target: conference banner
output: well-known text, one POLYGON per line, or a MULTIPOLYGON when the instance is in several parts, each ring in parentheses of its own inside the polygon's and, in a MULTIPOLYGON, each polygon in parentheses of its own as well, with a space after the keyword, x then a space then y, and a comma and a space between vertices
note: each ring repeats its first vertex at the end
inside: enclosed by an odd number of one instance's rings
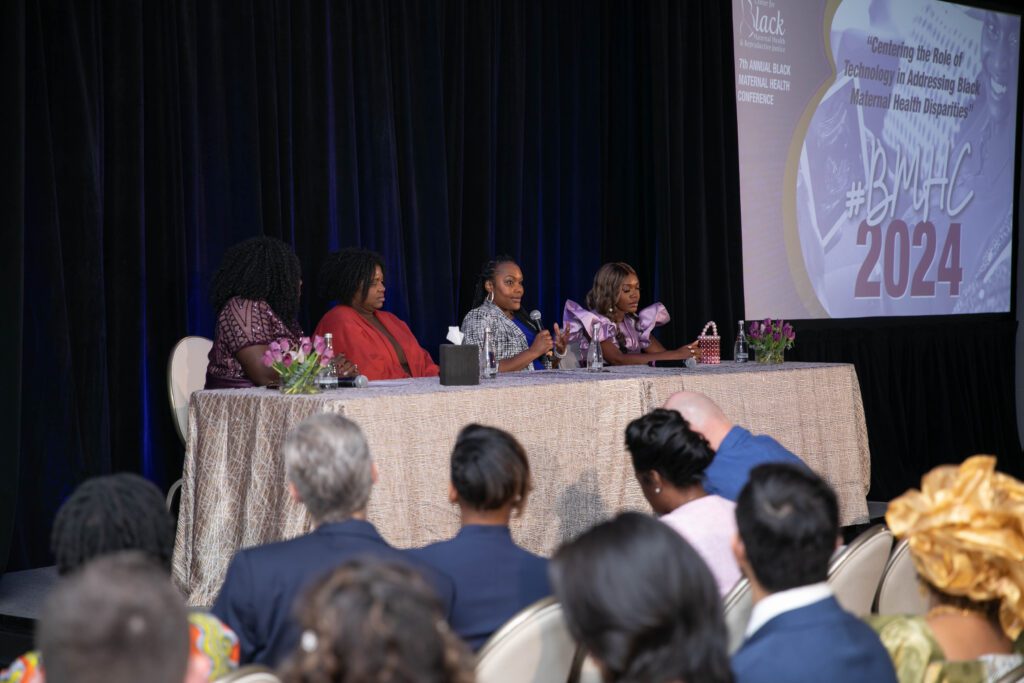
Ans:
POLYGON ((733 10, 746 317, 810 318, 960 314, 1009 311, 1011 287, 1020 16, 932 0, 733 0, 733 10))

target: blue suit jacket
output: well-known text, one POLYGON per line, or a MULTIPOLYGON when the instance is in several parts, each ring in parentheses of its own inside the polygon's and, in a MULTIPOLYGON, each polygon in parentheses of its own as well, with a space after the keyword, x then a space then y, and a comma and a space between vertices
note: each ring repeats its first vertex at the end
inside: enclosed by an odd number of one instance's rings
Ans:
POLYGON ((733 656, 732 663, 737 683, 861 683, 896 683, 897 679, 889 655, 876 634, 866 623, 842 609, 833 596, 804 607, 780 614, 766 623, 751 636, 733 656))
POLYGON ((547 575, 547 560, 532 554, 515 544, 507 526, 467 525, 454 538, 410 552, 421 561, 453 579, 456 587, 456 597, 450 622, 453 629, 476 651, 492 633, 520 610, 551 593, 547 575))
POLYGON ((807 467, 805 463, 771 437, 766 435, 752 435, 748 430, 735 425, 722 441, 711 463, 705 471, 705 490, 709 493, 716 494, 729 500, 736 501, 741 490, 748 480, 750 470, 760 464, 770 462, 785 462, 807 467))
POLYGON ((367 557, 410 565, 419 569, 437 592, 444 611, 449 615, 453 598, 453 587, 450 579, 410 559, 408 554, 390 546, 368 521, 348 520, 344 522, 323 525, 309 534, 289 540, 239 551, 230 564, 224 584, 211 611, 234 630, 239 637, 242 664, 257 663, 274 667, 292 652, 298 644, 300 632, 294 618, 295 603, 309 584, 349 560, 367 557))

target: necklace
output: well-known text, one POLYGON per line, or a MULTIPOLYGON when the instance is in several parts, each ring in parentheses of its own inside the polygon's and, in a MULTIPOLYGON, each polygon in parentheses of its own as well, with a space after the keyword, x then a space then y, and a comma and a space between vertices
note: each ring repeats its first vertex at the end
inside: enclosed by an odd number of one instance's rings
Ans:
POLYGON ((978 610, 952 606, 952 605, 940 604, 931 608, 926 614, 926 618, 931 618, 945 616, 959 616, 964 617, 969 616, 979 618, 986 619, 985 615, 978 610))

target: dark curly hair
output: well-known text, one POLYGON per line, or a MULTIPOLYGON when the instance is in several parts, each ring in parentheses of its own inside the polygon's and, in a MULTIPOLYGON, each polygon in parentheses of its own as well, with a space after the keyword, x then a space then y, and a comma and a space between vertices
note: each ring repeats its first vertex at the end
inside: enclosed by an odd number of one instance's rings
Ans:
POLYGON ((342 305, 351 305, 359 292, 360 300, 365 299, 374 275, 376 267, 380 267, 383 274, 385 270, 383 257, 375 251, 358 248, 346 248, 329 255, 321 267, 318 280, 320 294, 324 299, 333 300, 342 305))
POLYGON ((79 486, 58 511, 51 534, 51 548, 55 556, 59 574, 67 574, 95 557, 115 552, 131 550, 141 551, 165 568, 169 573, 174 543, 175 525, 173 517, 165 508, 164 497, 154 484, 135 474, 119 473, 90 479, 79 486))
POLYGON ((284 683, 361 683, 367 681, 387 681, 391 683, 470 683, 473 679, 472 662, 466 646, 449 630, 436 597, 418 573, 403 565, 367 559, 348 562, 313 584, 300 601, 297 610, 298 621, 303 631, 301 645, 281 669, 284 683))
POLYGON ((298 258, 290 246, 275 238, 262 236, 246 240, 230 247, 224 255, 221 266, 215 274, 211 286, 211 301, 215 311, 219 313, 229 299, 235 297, 266 302, 286 324, 296 320, 299 306, 301 270, 298 258))

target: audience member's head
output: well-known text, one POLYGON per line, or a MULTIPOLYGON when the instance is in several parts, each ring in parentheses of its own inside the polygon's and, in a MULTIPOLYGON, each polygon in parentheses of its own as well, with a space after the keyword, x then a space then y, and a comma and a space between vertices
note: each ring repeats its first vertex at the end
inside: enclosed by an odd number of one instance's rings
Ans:
POLYGON ((297 498, 303 503, 317 524, 339 522, 364 513, 375 477, 375 470, 365 438, 358 425, 344 417, 330 413, 320 413, 307 418, 289 431, 285 438, 283 449, 287 477, 297 498))
POLYGON ((206 680, 209 664, 205 656, 190 657, 187 612, 182 599, 168 579, 166 571, 141 552, 121 552, 99 557, 58 582, 45 601, 39 622, 36 638, 41 654, 45 678, 50 683, 178 683, 206 680))
POLYGON ((469 683, 472 679, 472 666, 466 646, 449 630, 435 595, 418 574, 407 567, 365 560, 355 560, 342 566, 313 585, 298 605, 298 619, 303 632, 299 648, 284 667, 283 678, 286 683, 362 683, 366 681, 387 681, 391 683, 469 683))
POLYGON ((890 502, 885 519, 896 537, 909 539, 909 548, 919 577, 930 590, 934 601, 986 616, 998 625, 1011 642, 1015 640, 1024 628, 1024 523, 1024 484, 1010 476, 995 471, 996 458, 978 455, 967 459, 962 464, 937 467, 923 477, 920 491, 913 489, 890 502))
POLYGON ((663 408, 676 411, 686 419, 692 429, 702 434, 708 441, 712 449, 717 451, 722 441, 734 425, 721 409, 705 395, 694 392, 684 391, 673 394, 666 402, 663 408))
POLYGON ((825 481, 809 470, 788 464, 768 463, 753 468, 737 502, 736 517, 740 541, 737 545, 737 558, 748 577, 768 594, 825 581, 831 556, 836 547, 839 530, 837 501, 835 494, 825 481))
POLYGON ((670 681, 716 682, 733 680, 726 650, 726 630, 717 586, 710 571, 693 548, 668 526, 639 513, 626 513, 595 527, 558 550, 551 563, 551 577, 555 593, 561 603, 570 632, 599 662, 606 681, 643 681, 651 683, 670 681))
POLYGON ((508 514, 513 508, 522 510, 530 487, 530 471, 528 459, 522 446, 512 435, 500 429, 471 423, 463 428, 458 435, 450 460, 451 498, 465 509, 476 512, 503 511, 508 514))
POLYGON ((293 321, 297 318, 301 289, 301 269, 299 260, 292 248, 281 240, 266 236, 260 236, 245 240, 232 246, 225 252, 222 262, 211 283, 211 302, 215 311, 219 312, 231 298, 238 297, 249 300, 266 302, 283 321, 293 321))
POLYGON ((626 429, 626 445, 631 454, 634 470, 645 497, 657 514, 665 514, 674 509, 682 491, 703 488, 703 473, 714 457, 714 452, 702 435, 694 431, 680 413, 673 410, 655 409, 654 411, 632 421, 626 429), (662 495, 663 489, 670 491, 677 495, 662 495))
POLYGON ((51 534, 51 547, 56 559, 59 574, 67 574, 97 556, 124 550, 136 550, 145 553, 169 573, 174 543, 175 526, 174 519, 166 509, 163 496, 155 485, 135 474, 121 473, 87 480, 79 486, 58 511, 51 534))

